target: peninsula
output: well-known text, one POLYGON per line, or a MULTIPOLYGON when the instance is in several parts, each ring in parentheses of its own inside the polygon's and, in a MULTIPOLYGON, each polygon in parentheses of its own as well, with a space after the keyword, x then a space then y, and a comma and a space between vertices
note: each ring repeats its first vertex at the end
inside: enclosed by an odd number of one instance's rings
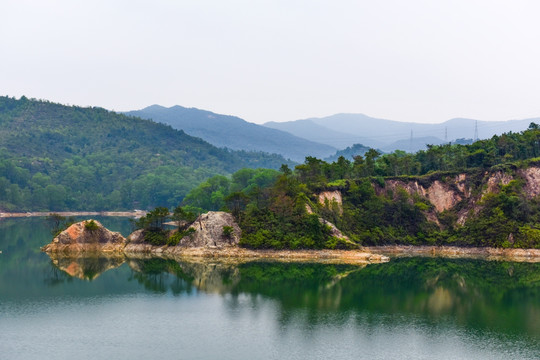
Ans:
POLYGON ((230 259, 245 261, 264 259, 276 261, 290 261, 294 262, 311 261, 330 263, 338 263, 359 264, 385 262, 389 260, 388 256, 373 253, 359 249, 352 250, 260 250, 243 248, 238 246, 240 238, 240 229, 230 214, 223 212, 210 212, 200 216, 191 226, 196 229, 175 245, 154 245, 144 240, 144 229, 137 230, 125 238, 119 233, 108 230, 102 224, 95 220, 86 220, 73 224, 56 236, 51 243, 41 248, 54 258, 68 257, 103 256, 112 256, 116 257, 125 255, 131 258, 141 257, 155 257, 177 259, 189 257, 196 257, 230 259), (223 228, 229 226, 233 229, 230 234, 223 234, 223 228))

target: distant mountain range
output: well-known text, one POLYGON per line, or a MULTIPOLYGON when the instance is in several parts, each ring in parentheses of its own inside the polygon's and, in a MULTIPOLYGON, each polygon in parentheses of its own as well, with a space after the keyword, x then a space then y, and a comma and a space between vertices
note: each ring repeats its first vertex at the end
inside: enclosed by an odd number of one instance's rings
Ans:
MULTIPOLYGON (((306 156, 312 156, 324 159, 333 159, 337 151, 357 144, 387 152, 398 150, 413 152, 424 149, 429 145, 438 145, 448 142, 457 142, 466 143, 475 138, 483 139, 507 132, 517 132, 525 130, 531 122, 540 122, 540 118, 504 121, 478 121, 473 119, 457 118, 436 124, 430 124, 396 121, 370 117, 363 114, 338 114, 321 118, 313 118, 284 122, 270 122, 260 125, 248 122, 238 117, 218 114, 209 111, 179 106, 167 107, 153 105, 141 110, 126 112, 125 114, 152 120, 156 122, 167 124, 176 129, 181 129, 190 135, 198 137, 216 146, 237 150, 260 151, 277 154, 298 162, 303 162, 306 156)), ((350 155, 357 150, 350 149, 346 154, 350 155)))
POLYGON ((494 135, 512 131, 517 132, 525 130, 531 122, 540 122, 540 118, 504 121, 478 121, 471 119, 456 118, 437 124, 428 124, 396 121, 374 118, 361 114, 338 114, 321 118, 314 118, 285 122, 267 122, 264 126, 289 132, 294 135, 313 141, 333 146, 339 149, 343 149, 354 144, 361 144, 388 152, 398 149, 408 151, 415 151, 425 148, 426 144, 440 144, 464 138, 473 139, 475 135, 475 127, 477 127, 479 139, 489 138, 494 135))
POLYGON ((188 134, 202 139, 216 146, 237 150, 260 151, 279 154, 294 161, 303 162, 306 156, 314 156, 320 158, 324 158, 336 152, 337 148, 331 145, 314 142, 303 136, 298 137, 288 132, 251 123, 237 117, 217 114, 212 112, 193 108, 186 108, 179 105, 167 108, 156 104, 140 110, 127 112, 124 114, 135 116, 169 125, 175 129, 182 130, 188 134))

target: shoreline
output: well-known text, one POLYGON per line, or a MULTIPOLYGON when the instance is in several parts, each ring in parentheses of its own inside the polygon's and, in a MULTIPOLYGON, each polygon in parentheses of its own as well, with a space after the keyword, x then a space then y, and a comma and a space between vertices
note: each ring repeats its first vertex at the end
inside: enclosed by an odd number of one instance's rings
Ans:
POLYGON ((368 264, 389 262, 390 258, 385 255, 372 253, 361 250, 255 250, 236 247, 210 248, 162 247, 147 245, 129 245, 122 249, 100 250, 93 247, 85 248, 79 245, 76 249, 65 249, 58 251, 50 251, 44 247, 40 250, 55 258, 116 257, 123 257, 137 259, 159 258, 177 260, 192 260, 199 259, 203 261, 229 262, 238 263, 257 261, 298 262, 312 262, 332 264, 368 264))
POLYGON ((4 212, 0 212, 0 218, 8 218, 31 217, 46 217, 52 214, 56 214, 67 217, 72 216, 96 216, 119 217, 130 217, 139 218, 146 215, 146 211, 140 210, 135 211, 74 211, 54 212, 56 211, 40 212, 22 212, 14 213, 4 212))
POLYGON ((177 259, 195 258, 199 258, 208 260, 244 262, 269 260, 283 262, 310 262, 340 264, 361 264, 382 263, 390 261, 390 258, 386 255, 367 252, 363 249, 359 250, 256 250, 237 247, 213 248, 197 248, 155 247, 148 251, 141 251, 137 249, 130 248, 128 247, 122 252, 127 256, 132 258, 141 257, 161 257, 177 259))
POLYGON ((84 246, 70 249, 65 249, 58 251, 47 251, 42 248, 47 254, 57 257, 106 257, 125 256, 129 258, 160 258, 177 260, 200 259, 205 261, 228 262, 272 261, 285 262, 311 262, 335 264, 364 264, 383 263, 404 257, 436 257, 452 259, 475 259, 489 261, 529 262, 533 263, 540 262, 540 249, 510 249, 488 248, 466 248, 446 246, 405 246, 401 245, 383 246, 371 246, 356 250, 260 250, 237 247, 207 248, 198 248, 158 246, 143 244, 128 244, 125 248, 114 250, 99 250, 94 247, 85 249, 84 246))
POLYGON ((491 260, 500 261, 531 262, 540 262, 540 249, 520 248, 508 248, 476 247, 440 246, 418 245, 388 245, 386 246, 369 246, 363 247, 364 250, 376 254, 386 255, 392 258, 421 256, 426 257, 435 257, 473 259, 491 260))

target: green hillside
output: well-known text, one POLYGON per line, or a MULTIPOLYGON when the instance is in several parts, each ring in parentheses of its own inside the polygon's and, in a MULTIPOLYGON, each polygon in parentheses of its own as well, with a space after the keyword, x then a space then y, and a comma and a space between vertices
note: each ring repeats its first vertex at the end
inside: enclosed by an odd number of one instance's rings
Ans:
POLYGON ((0 97, 0 211, 53 210, 94 210, 146 208, 158 206, 176 206, 188 191, 205 179, 217 174, 229 174, 243 167, 256 168, 277 168, 286 161, 280 156, 257 152, 233 151, 217 148, 200 139, 192 137, 165 125, 108 111, 101 108, 86 108, 62 105, 23 97, 19 99, 0 97))

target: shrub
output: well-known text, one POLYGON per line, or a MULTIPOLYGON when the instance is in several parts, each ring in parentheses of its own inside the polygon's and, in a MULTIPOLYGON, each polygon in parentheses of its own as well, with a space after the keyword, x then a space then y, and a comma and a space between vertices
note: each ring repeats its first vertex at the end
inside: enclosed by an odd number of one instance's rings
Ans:
POLYGON ((171 236, 169 238, 167 241, 167 245, 170 246, 177 246, 182 238, 183 238, 192 234, 196 232, 197 231, 193 228, 188 228, 188 229, 181 231, 183 230, 178 231, 171 236))
POLYGON ((99 229, 99 227, 97 223, 93 220, 92 220, 85 222, 84 228, 89 231, 94 231, 99 229))
POLYGON ((168 242, 168 231, 162 230, 145 230, 144 235, 144 241, 149 243, 153 245, 159 246, 166 245, 168 242))
POLYGON ((232 226, 223 226, 223 236, 226 238, 230 238, 232 235, 234 230, 232 226))

